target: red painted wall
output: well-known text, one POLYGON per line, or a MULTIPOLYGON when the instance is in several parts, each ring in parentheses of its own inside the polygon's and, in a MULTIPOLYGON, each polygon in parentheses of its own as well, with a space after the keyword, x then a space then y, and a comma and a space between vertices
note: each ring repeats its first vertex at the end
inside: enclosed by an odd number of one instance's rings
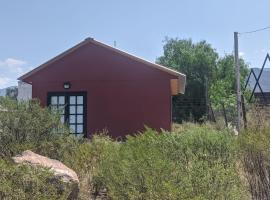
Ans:
POLYGON ((56 92, 67 91, 63 89, 63 83, 67 81, 71 82, 71 87, 68 91, 87 91, 87 127, 88 137, 93 133, 106 128, 111 136, 116 137, 135 133, 143 129, 145 125, 160 130, 160 128, 170 130, 171 126, 171 102, 170 79, 178 77, 166 73, 101 46, 89 43, 60 59, 23 80, 27 82, 31 82, 33 91, 33 98, 39 98, 43 106, 47 106, 47 92, 56 92))

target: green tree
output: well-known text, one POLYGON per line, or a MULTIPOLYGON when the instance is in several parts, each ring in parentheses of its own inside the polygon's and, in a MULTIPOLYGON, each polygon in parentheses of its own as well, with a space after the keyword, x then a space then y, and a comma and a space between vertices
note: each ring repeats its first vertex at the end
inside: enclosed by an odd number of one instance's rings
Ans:
POLYGON ((207 92, 210 85, 215 78, 216 69, 216 65, 218 60, 218 55, 215 49, 212 48, 206 41, 202 41, 195 43, 190 39, 189 40, 171 39, 166 38, 164 48, 164 54, 157 59, 157 63, 161 64, 186 74, 187 78, 185 95, 178 95, 173 97, 173 115, 174 121, 180 122, 184 120, 190 120, 190 117, 196 121, 200 121, 207 111, 207 92))
POLYGON ((16 100, 18 95, 18 88, 16 87, 8 87, 10 88, 6 88, 6 96, 11 98, 15 100, 16 100))
MULTIPOLYGON (((217 65, 216 76, 211 85, 209 93, 210 93, 210 97, 212 104, 213 105, 215 109, 221 109, 223 106, 228 109, 233 109, 235 106, 236 97, 235 94, 235 88, 236 84, 235 73, 234 56, 232 55, 225 55, 225 56, 219 59, 217 65)), ((240 80, 242 88, 243 88, 244 84, 249 71, 248 69, 248 65, 242 58, 239 60, 240 68, 240 80)))

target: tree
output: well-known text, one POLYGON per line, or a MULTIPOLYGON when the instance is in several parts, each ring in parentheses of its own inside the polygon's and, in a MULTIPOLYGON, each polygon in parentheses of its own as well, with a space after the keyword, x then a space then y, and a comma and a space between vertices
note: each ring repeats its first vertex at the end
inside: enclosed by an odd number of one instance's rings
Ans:
POLYGON ((165 38, 164 53, 165 54, 157 59, 157 63, 161 64, 186 74, 187 78, 186 87, 186 91, 185 95, 178 95, 173 97, 173 117, 174 121, 179 122, 186 120, 190 120, 190 118, 196 121, 200 121, 204 117, 207 112, 207 107, 208 89, 211 85, 210 84, 215 78, 216 69, 217 67, 218 55, 215 49, 212 48, 210 44, 206 43, 206 41, 201 41, 197 43, 193 43, 191 39, 188 40, 172 39, 165 38))
MULTIPOLYGON (((214 105, 214 106, 219 107, 223 104, 225 104, 225 106, 234 106, 236 97, 235 96, 235 87, 236 83, 235 74, 234 55, 226 55, 222 58, 220 58, 217 64, 217 70, 215 79, 210 89, 210 96, 211 100, 214 105)), ((240 69, 240 80, 242 88, 244 87, 245 81, 249 71, 248 66, 243 59, 239 59, 240 69)))
MULTIPOLYGON (((209 91, 210 95, 211 102, 215 109, 218 110, 223 109, 224 111, 226 107, 227 110, 235 110, 236 102, 236 93, 235 95, 236 88, 235 90, 236 84, 235 73, 234 56, 232 55, 225 55, 225 56, 219 59, 217 65, 216 77, 215 77, 209 91)), ((239 59, 240 71, 240 80, 242 88, 244 87, 245 81, 249 71, 248 68, 248 64, 246 64, 243 58, 239 59)), ((225 120, 227 122, 227 118, 226 113, 223 113, 225 120)))
MULTIPOLYGON (((230 108, 234 108, 235 102, 235 76, 234 57, 230 54, 220 58, 217 52, 205 41, 201 41, 194 44, 190 38, 189 40, 171 39, 166 38, 165 41, 163 56, 159 57, 156 62, 163 65, 186 74, 187 78, 186 87, 186 91, 184 95, 178 95, 173 97, 173 117, 174 121, 178 122, 190 120, 201 121, 208 112, 209 100, 215 109, 230 108)), ((248 74, 248 66, 243 59, 240 59, 241 84, 243 85, 248 74)))
POLYGON ((12 99, 16 100, 18 95, 18 88, 16 87, 8 87, 10 88, 6 88, 6 96, 11 98, 12 99))

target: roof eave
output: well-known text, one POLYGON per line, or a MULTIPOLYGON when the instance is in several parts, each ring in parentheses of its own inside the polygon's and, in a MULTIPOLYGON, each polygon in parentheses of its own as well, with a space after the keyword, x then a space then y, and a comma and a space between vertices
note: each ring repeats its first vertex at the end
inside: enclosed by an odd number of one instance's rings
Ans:
POLYGON ((82 46, 86 44, 92 40, 94 39, 90 38, 86 38, 85 40, 72 47, 69 49, 58 55, 46 62, 37 67, 32 70, 21 76, 16 80, 18 80, 22 81, 30 76, 35 73, 42 69, 48 65, 60 59, 66 55, 74 51, 82 46))

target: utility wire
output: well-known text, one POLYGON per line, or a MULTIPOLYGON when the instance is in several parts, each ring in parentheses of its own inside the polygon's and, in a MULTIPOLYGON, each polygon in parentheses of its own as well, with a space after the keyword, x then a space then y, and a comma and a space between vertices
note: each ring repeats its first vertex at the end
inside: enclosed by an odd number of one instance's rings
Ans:
POLYGON ((259 29, 258 29, 251 31, 243 32, 239 33, 239 35, 248 34, 257 32, 265 30, 270 29, 270 26, 266 27, 263 28, 259 29))

